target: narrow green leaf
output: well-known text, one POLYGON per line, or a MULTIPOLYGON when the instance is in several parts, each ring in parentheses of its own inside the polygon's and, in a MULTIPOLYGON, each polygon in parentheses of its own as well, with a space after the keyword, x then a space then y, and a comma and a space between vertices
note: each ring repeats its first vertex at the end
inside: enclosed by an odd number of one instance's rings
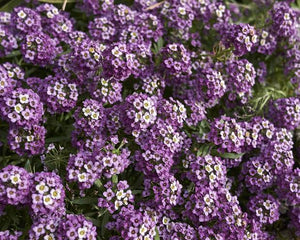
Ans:
POLYGON ((101 227, 101 221, 97 220, 98 219, 91 218, 86 216, 86 219, 90 220, 93 224, 94 225, 98 227, 101 227))
POLYGON ((155 228, 156 232, 156 234, 154 238, 154 240, 160 240, 159 232, 158 232, 157 228, 155 228))
POLYGON ((114 184, 118 183, 118 176, 117 175, 113 175, 112 177, 112 181, 114 184))
POLYGON ((157 42, 158 51, 160 51, 160 50, 163 46, 163 42, 164 44, 163 39, 164 38, 160 37, 157 42))
POLYGON ((212 143, 207 143, 202 145, 201 144, 198 148, 196 156, 197 154, 197 158, 198 156, 202 156, 202 157, 207 155, 212 150, 210 149, 214 146, 213 145, 212 143))
POLYGON ((87 204, 96 204, 98 202, 98 198, 87 197, 83 197, 85 198, 81 198, 75 199, 71 202, 74 204, 82 205, 87 204))
POLYGON ((7 4, 6 4, 2 7, 0 9, 1 12, 10 12, 17 6, 19 5, 24 1, 20 0, 10 0, 12 1, 8 1, 7 4))
POLYGON ((103 216, 101 228, 101 234, 104 238, 105 237, 106 229, 106 227, 105 227, 109 220, 109 216, 110 216, 108 212, 105 212, 105 214, 103 216))
POLYGON ((21 55, 21 52, 18 50, 14 51, 13 51, 9 54, 5 56, 5 58, 9 58, 16 57, 21 55))
POLYGON ((221 157, 227 159, 225 158, 230 159, 236 159, 243 156, 246 153, 230 153, 224 152, 226 153, 220 153, 216 151, 213 151, 212 153, 213 155, 221 157))
POLYGON ((103 185, 100 179, 96 179, 94 183, 96 187, 97 186, 99 188, 101 188, 103 185))
POLYGON ((105 214, 106 214, 108 210, 107 209, 103 209, 98 212, 98 217, 100 217, 105 214))
POLYGON ((30 162, 30 160, 28 159, 25 164, 24 168, 29 172, 32 172, 32 168, 30 162))

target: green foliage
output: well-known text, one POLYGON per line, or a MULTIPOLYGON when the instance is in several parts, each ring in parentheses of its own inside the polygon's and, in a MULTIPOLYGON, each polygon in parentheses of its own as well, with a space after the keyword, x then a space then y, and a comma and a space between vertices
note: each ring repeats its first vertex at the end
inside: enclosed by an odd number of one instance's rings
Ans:
POLYGON ((12 10, 23 2, 22 0, 11 0, 9 1, 5 4, 5 5, 0 8, 0 12, 11 12, 12 10))
POLYGON ((85 204, 92 205, 97 203, 98 202, 98 198, 92 197, 82 197, 84 198, 79 198, 72 200, 73 205, 74 204, 85 205, 85 204))

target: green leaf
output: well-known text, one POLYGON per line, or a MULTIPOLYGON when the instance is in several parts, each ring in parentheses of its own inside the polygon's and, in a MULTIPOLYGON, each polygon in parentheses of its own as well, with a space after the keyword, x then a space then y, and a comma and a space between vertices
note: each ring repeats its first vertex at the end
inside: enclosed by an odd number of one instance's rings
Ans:
POLYGON ((158 54, 161 49, 163 46, 164 42, 162 37, 160 37, 156 43, 154 43, 152 50, 154 54, 158 54))
POLYGON ((30 162, 30 160, 28 159, 25 164, 24 168, 29 172, 32 172, 32 168, 30 162))
POLYGON ((96 187, 97 186, 99 188, 101 188, 103 185, 100 179, 96 179, 94 183, 96 187))
POLYGON ((105 237, 106 229, 106 227, 105 227, 109 220, 109 216, 111 215, 107 212, 105 212, 105 214, 103 216, 101 228, 101 234, 104 238, 105 237))
POLYGON ((202 145, 201 144, 198 148, 196 156, 197 154, 197 158, 198 156, 202 156, 202 157, 207 155, 207 153, 208 155, 210 151, 213 146, 213 144, 211 143, 207 143, 202 145))
POLYGON ((97 220, 98 219, 91 218, 86 216, 86 219, 90 220, 93 224, 94 225, 98 227, 101 227, 101 221, 97 220))
POLYGON ((163 44, 164 42, 162 37, 160 37, 157 42, 157 47, 159 52, 160 50, 163 46, 163 44))
POLYGON ((17 6, 19 5, 24 1, 20 0, 10 0, 12 1, 7 1, 9 2, 2 7, 0 9, 1 12, 10 12, 17 6))
POLYGON ((21 52, 18 50, 14 51, 13 51, 9 54, 5 56, 5 58, 9 58, 16 57, 21 55, 21 52))
POLYGON ((156 232, 156 234, 154 238, 154 240, 160 240, 159 232, 158 232, 157 228, 155 228, 156 232))
POLYGON ((98 200, 98 198, 89 197, 86 197, 82 198, 75 199, 71 202, 74 204, 82 205, 87 204, 97 204, 98 200))
POLYGON ((114 184, 118 183, 118 176, 117 175, 113 175, 112 177, 112 181, 114 184))
POLYGON ((245 153, 230 153, 224 152, 226 153, 220 153, 216 151, 215 152, 214 150, 213 155, 221 157, 227 159, 236 159, 243 156, 245 153))

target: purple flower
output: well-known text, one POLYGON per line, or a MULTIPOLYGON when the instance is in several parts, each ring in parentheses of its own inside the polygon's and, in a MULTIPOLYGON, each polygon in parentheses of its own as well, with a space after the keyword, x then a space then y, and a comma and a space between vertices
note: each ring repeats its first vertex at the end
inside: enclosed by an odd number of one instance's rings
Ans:
POLYGON ((84 216, 80 215, 68 214, 67 216, 60 221, 58 228, 58 234, 57 239, 61 240, 68 239, 85 239, 96 240, 97 232, 96 233, 96 228, 90 221, 86 220, 84 216))
POLYGON ((0 171, 0 204, 4 204, 4 205, 8 204, 12 205, 27 204, 30 202, 30 190, 32 186, 32 174, 27 172, 25 169, 16 166, 8 165, 0 171))
POLYGON ((31 194, 32 206, 31 204, 32 215, 34 218, 38 218, 42 215, 47 215, 51 214, 56 217, 60 217, 65 214, 65 207, 64 203, 65 193, 64 188, 62 184, 61 179, 58 175, 53 172, 39 172, 34 175, 33 182, 34 182, 31 188, 31 194))
POLYGON ((17 89, 13 91, 8 95, 3 98, 3 102, 0 103, 1 114, 4 119, 15 124, 15 125, 25 127, 25 126, 30 128, 32 126, 41 123, 44 112, 43 106, 40 101, 40 97, 30 89, 17 88, 17 89))

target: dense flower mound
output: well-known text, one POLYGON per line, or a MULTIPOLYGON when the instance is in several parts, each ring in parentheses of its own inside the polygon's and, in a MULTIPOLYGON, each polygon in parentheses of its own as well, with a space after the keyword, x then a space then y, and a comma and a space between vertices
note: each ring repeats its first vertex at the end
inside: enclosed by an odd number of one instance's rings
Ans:
POLYGON ((298 240, 300 234, 300 2, 291 0, 162 0, 78 0, 74 1, 56 0, 13 0, 0 7, 0 240, 168 240, 298 240))

